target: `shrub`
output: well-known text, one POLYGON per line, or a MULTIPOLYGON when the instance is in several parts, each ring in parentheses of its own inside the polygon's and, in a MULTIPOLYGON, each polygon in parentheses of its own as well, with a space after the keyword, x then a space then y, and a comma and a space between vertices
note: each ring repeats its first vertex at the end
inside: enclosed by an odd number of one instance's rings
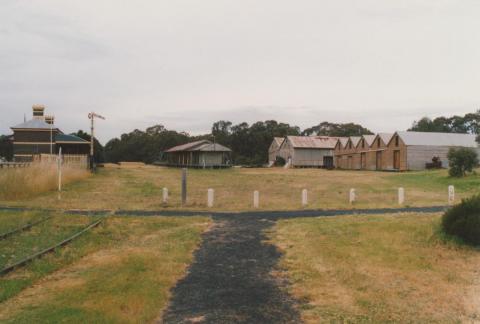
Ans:
POLYGON ((461 177, 465 176, 467 172, 472 172, 479 162, 478 158, 477 153, 474 149, 470 148, 451 148, 449 151, 447 156, 449 161, 450 167, 449 172, 450 176, 455 177, 461 177))
POLYGON ((480 245, 480 195, 477 195, 470 198, 462 200, 462 202, 450 209, 443 215, 442 222, 442 229, 446 234, 458 237, 468 244, 480 245))

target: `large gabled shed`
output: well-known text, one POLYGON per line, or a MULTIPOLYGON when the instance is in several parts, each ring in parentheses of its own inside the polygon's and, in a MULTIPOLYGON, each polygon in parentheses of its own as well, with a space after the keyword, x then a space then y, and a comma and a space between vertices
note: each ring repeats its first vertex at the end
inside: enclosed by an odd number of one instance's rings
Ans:
POLYGON ((294 167, 317 167, 334 168, 334 152, 335 146, 339 138, 338 137, 318 136, 287 136, 281 146, 280 153, 285 159, 287 161, 287 165, 294 167))
POLYGON ((395 133, 391 138, 384 153, 388 162, 386 169, 391 170, 403 171, 408 170, 422 170, 426 168, 427 163, 432 163, 433 157, 438 158, 441 162, 442 167, 448 168, 449 164, 447 155, 450 148, 466 147, 475 149, 479 154, 479 149, 476 140, 476 135, 470 134, 447 133, 427 132, 420 132, 400 131, 395 133))
POLYGON ((371 145, 370 146, 370 150, 368 154, 367 161, 367 170, 389 170, 392 163, 388 155, 384 152, 387 150, 387 146, 394 133, 378 133, 375 137, 371 145))
POLYGON ((217 143, 213 143, 208 140, 201 140, 173 147, 165 151, 167 163, 170 166, 181 167, 204 168, 222 168, 231 166, 231 149, 217 143))
POLYGON ((269 165, 273 164, 277 159, 277 157, 281 157, 283 158, 280 153, 280 148, 285 139, 282 137, 275 137, 272 142, 269 148, 269 153, 268 151, 269 157, 269 165))
POLYGON ((363 135, 358 143, 356 147, 356 152, 359 158, 359 168, 363 170, 365 170, 369 169, 368 167, 371 162, 372 158, 373 155, 371 151, 371 147, 376 137, 375 135, 363 135))

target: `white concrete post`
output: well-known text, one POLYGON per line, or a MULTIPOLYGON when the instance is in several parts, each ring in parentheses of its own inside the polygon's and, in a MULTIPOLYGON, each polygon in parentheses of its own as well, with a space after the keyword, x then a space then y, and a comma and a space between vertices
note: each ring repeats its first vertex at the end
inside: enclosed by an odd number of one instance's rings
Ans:
POLYGON ((350 188, 349 197, 349 203, 352 204, 355 202, 356 198, 356 192, 354 188, 352 188, 351 190, 350 188))
POLYGON ((163 188, 163 193, 162 197, 163 195, 162 199, 164 204, 168 203, 168 197, 169 195, 168 190, 167 188, 163 188))
POLYGON ((398 203, 399 205, 403 205, 405 201, 405 192, 403 187, 399 187, 401 188, 398 188, 398 203))
POLYGON ((207 206, 209 207, 213 207, 214 203, 214 189, 208 189, 207 206))
POLYGON ((302 206, 305 207, 308 205, 308 193, 307 189, 303 189, 302 192, 302 206))
POLYGON ((453 205, 455 200, 455 189, 453 185, 450 185, 448 188, 448 205, 453 205))
POLYGON ((253 204, 254 208, 259 208, 260 196, 259 191, 254 191, 253 198, 253 204))

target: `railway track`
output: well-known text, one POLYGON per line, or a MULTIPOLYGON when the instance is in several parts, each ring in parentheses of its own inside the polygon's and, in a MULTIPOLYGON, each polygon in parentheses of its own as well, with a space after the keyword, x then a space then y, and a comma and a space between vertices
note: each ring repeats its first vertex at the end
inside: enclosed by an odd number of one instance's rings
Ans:
POLYGON ((3 240, 11 236, 24 231, 28 230, 34 226, 38 225, 52 218, 49 216, 38 221, 30 223, 23 225, 22 226, 4 233, 2 234, 0 234, 0 240, 3 240))
POLYGON ((101 224, 105 219, 107 217, 101 217, 74 234, 58 243, 55 244, 45 249, 27 257, 19 261, 0 270, 0 276, 5 275, 13 271, 18 268, 22 267, 35 260, 49 253, 54 251, 59 248, 67 245, 80 236, 101 224))

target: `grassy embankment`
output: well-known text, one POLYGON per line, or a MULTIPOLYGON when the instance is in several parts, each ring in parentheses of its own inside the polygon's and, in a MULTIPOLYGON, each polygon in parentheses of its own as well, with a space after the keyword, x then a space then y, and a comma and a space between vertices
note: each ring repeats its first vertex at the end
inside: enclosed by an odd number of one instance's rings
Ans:
MULTIPOLYGON (((184 275, 185 269, 191 261, 193 251, 200 242, 200 234, 208 227, 209 219, 200 217, 184 218, 108 218, 104 224, 80 237, 69 245, 5 276, 0 278, 0 321, 8 323, 56 322, 118 322, 133 323, 153 321, 159 316, 167 304, 170 290, 177 280, 184 275)), ((52 219, 24 233, 0 242, 1 264, 8 264, 62 239, 91 221, 91 217, 54 215, 52 219)), ((0 223, 2 232, 44 215, 8 213, 0 213, 0 223), (15 217, 18 221, 12 221, 15 217)))
POLYGON ((480 320, 480 251, 456 244, 438 233, 440 215, 405 214, 403 215, 361 216, 284 220, 279 222, 271 234, 272 241, 285 253, 281 263, 282 270, 278 275, 287 277, 291 283, 291 293, 297 298, 306 302, 301 311, 306 322, 312 323, 337 321, 358 322, 471 322, 480 320))
POLYGON ((190 170, 188 172, 188 206, 180 207, 180 188, 181 170, 155 167, 122 169, 102 169, 96 176, 66 186, 61 201, 57 201, 57 195, 52 193, 43 194, 28 200, 2 200, 0 204, 14 204, 49 207, 88 209, 161 209, 165 207, 179 209, 207 209, 206 204, 207 188, 215 188, 215 203, 214 210, 228 210, 233 211, 253 209, 252 198, 254 190, 260 190, 260 209, 269 210, 291 210, 301 208, 301 192, 304 188, 309 190, 309 208, 357 208, 398 207, 397 190, 401 185, 406 191, 406 206, 447 205, 447 187, 451 184, 456 185, 457 201, 464 197, 480 192, 480 175, 472 175, 462 179, 449 178, 446 170, 399 173, 305 169, 286 170, 277 168, 271 169, 190 170), (347 196, 350 188, 356 188, 358 200, 353 206, 349 205, 347 196), (167 187, 171 193, 168 205, 162 206, 162 187, 167 187))

